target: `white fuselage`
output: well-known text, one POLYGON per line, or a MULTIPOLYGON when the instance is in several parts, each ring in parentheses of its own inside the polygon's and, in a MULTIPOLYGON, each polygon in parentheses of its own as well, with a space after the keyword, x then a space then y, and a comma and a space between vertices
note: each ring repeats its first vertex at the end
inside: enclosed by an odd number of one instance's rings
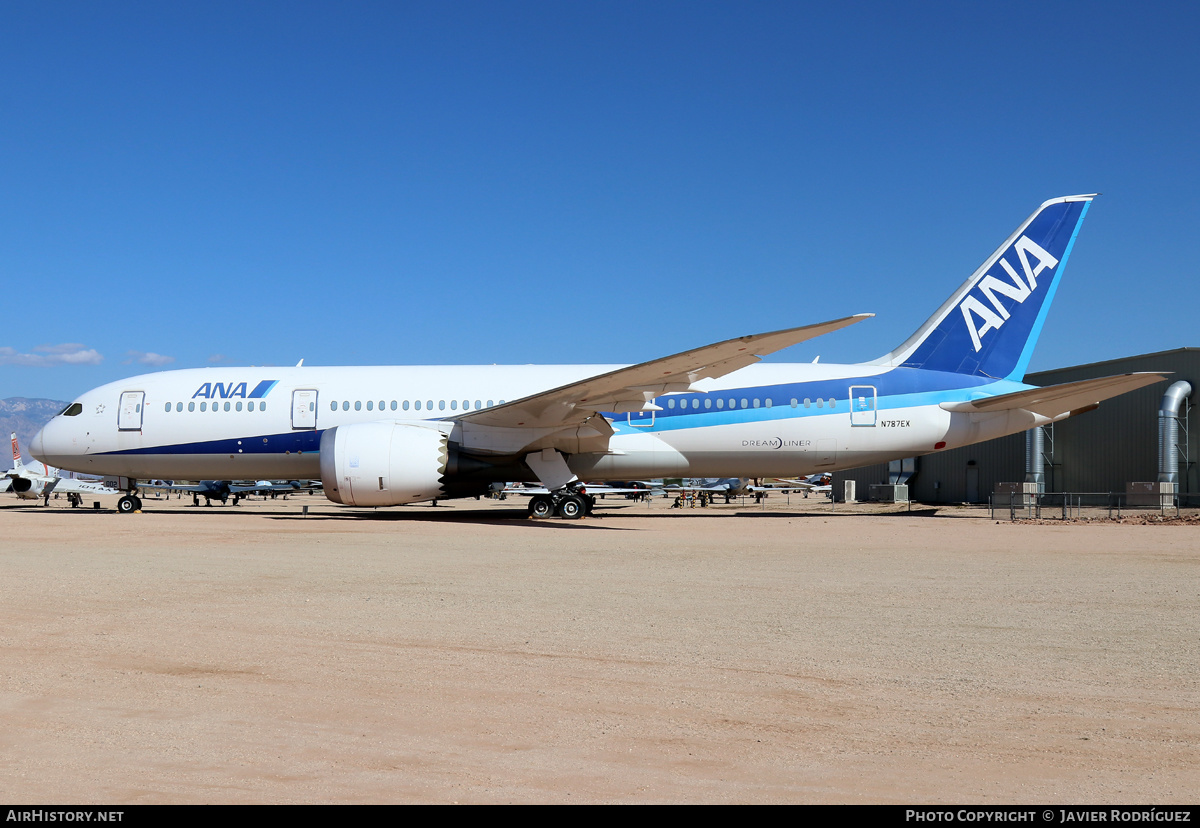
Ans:
MULTIPOLYGON (((442 420, 455 450, 495 464, 494 479, 511 479, 519 454, 499 463, 503 450, 466 441, 455 416, 532 395, 621 367, 599 365, 527 366, 443 366, 193 369, 143 375, 102 386, 77 399, 78 412, 56 416, 33 441, 34 455, 48 463, 80 472, 140 479, 302 479, 320 477, 319 436, 330 427, 382 421, 429 424, 442 420)), ((935 373, 867 365, 755 364, 719 379, 696 382, 699 392, 658 397, 659 413, 607 414, 615 431, 605 451, 569 455, 569 468, 586 481, 655 477, 748 477, 789 476, 847 468, 954 447, 1031 427, 1041 419, 1026 413, 952 414, 938 405, 1027 387, 1012 382, 969 383, 961 377, 939 374, 935 383, 915 375, 935 373)), ((490 475, 475 468, 479 480, 490 475)))

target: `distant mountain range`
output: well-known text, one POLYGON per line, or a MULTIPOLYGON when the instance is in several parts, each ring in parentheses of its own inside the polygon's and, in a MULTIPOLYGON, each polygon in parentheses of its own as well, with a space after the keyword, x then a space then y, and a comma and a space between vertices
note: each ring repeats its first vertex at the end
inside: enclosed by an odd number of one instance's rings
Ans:
POLYGON ((22 456, 26 462, 32 459, 29 449, 30 440, 50 419, 64 409, 68 403, 63 401, 17 397, 0 400, 0 433, 3 437, 5 449, 0 457, 0 470, 11 468, 12 464, 8 449, 8 434, 16 431, 22 456))

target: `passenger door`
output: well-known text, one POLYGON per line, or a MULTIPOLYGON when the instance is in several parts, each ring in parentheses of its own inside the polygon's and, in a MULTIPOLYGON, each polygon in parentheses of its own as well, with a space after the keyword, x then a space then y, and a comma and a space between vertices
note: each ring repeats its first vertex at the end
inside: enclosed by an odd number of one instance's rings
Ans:
POLYGON ((292 410, 292 429, 315 429, 317 424, 317 404, 318 392, 313 389, 298 389, 293 391, 292 410))
POLYGON ((866 426, 871 427, 875 426, 877 421, 876 403, 877 405, 876 386, 851 386, 849 390, 850 398, 850 421, 852 427, 866 426))
POLYGON ((121 393, 118 415, 118 431, 140 431, 142 427, 143 417, 144 391, 127 391, 121 393))

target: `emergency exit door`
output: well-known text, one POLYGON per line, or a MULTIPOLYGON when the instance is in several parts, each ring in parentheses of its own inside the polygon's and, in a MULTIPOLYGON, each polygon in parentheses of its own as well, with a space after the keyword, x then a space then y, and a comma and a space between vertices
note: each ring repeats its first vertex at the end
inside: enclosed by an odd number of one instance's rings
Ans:
POLYGON ((118 416, 118 431, 140 431, 142 427, 144 400, 144 392, 138 391, 126 391, 121 394, 118 416))
POLYGON ((298 389, 293 391, 292 412, 292 429, 315 429, 317 422, 317 403, 318 391, 311 389, 298 389))
POLYGON ((876 386, 851 386, 849 390, 850 398, 850 412, 851 426, 863 426, 872 427, 876 425, 877 419, 876 405, 877 406, 876 386))

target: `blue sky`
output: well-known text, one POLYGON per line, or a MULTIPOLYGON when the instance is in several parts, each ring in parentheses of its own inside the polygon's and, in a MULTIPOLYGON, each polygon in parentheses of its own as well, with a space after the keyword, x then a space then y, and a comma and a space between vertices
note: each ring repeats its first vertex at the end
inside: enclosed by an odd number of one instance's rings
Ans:
POLYGON ((1030 369, 1037 370, 1189 345, 1196 346, 1200 80, 1196 4, 1014 3, 505 2, 241 3, 7 2, 0 11, 0 269, 7 322, 0 337, 0 396, 68 398, 102 383, 151 370, 212 365, 636 362, 730 337, 871 311, 876 319, 784 352, 780 359, 854 362, 874 358, 900 343, 1043 199, 1098 190, 1030 369))

